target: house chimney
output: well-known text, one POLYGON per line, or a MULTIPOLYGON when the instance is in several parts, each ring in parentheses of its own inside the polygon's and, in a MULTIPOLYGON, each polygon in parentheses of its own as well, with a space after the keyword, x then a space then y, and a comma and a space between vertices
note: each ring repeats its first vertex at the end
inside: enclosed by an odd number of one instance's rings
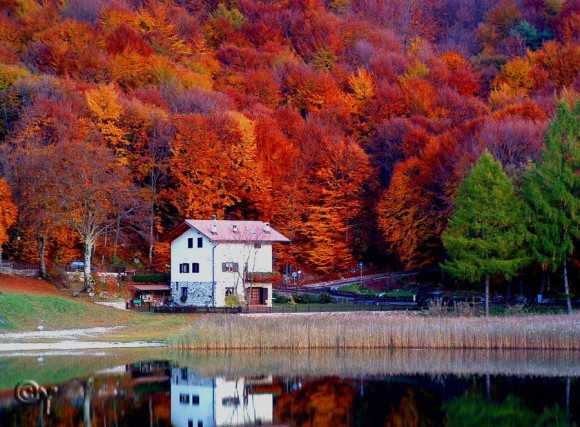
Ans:
POLYGON ((238 225, 237 224, 233 224, 232 227, 232 231, 235 233, 237 233, 238 229, 238 225))
POLYGON ((217 234, 217 218, 214 214, 212 217, 211 232, 213 234, 217 234))
POLYGON ((264 223, 263 227, 263 231, 266 233, 270 233, 270 225, 267 221, 266 223, 264 223))

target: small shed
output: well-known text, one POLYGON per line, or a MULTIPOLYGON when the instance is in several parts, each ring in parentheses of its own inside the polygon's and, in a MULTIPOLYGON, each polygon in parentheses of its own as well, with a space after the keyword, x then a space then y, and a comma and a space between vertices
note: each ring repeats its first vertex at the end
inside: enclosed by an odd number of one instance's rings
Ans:
POLYGON ((166 304, 171 294, 171 290, 168 284, 138 284, 133 286, 134 291, 133 298, 131 302, 131 306, 161 306, 166 304))

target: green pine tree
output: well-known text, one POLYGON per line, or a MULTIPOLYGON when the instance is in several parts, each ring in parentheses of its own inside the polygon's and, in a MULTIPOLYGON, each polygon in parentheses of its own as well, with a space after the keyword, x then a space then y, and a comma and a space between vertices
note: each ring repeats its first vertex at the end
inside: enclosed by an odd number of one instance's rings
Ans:
POLYGON ((532 237, 532 256, 545 269, 556 270, 561 266, 563 270, 564 286, 569 314, 572 314, 566 261, 568 255, 574 251, 574 240, 580 237, 579 213, 580 199, 580 102, 578 102, 573 113, 563 103, 559 107, 555 118, 550 126, 546 135, 546 145, 540 162, 532 166, 526 175, 524 183, 524 196, 527 206, 526 212, 532 237))
POLYGON ((473 283, 485 279, 485 314, 489 316, 489 281, 491 275, 499 274, 510 279, 518 269, 530 262, 525 249, 527 232, 521 207, 515 196, 512 183, 503 171, 502 165, 486 150, 462 183, 454 200, 455 211, 449 222, 448 227, 442 236, 448 259, 441 267, 453 276, 473 283))

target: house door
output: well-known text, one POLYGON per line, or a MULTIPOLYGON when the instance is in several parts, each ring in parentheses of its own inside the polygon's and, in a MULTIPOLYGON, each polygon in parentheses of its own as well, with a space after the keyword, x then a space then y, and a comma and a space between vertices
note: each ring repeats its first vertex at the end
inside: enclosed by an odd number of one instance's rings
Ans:
POLYGON ((264 305, 267 298, 268 289, 266 288, 252 287, 254 288, 251 288, 250 300, 250 304, 253 305, 264 305))

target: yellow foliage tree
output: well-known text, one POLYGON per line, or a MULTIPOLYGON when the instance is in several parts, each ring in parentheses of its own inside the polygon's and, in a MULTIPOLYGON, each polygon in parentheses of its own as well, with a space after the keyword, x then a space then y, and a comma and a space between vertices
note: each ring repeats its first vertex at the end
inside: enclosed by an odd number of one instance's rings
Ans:
POLYGON ((126 159, 128 142, 125 138, 124 132, 119 125, 119 121, 124 109, 119 102, 118 94, 113 85, 102 85, 95 89, 85 92, 87 104, 97 128, 107 143, 115 152, 120 159, 126 159))

